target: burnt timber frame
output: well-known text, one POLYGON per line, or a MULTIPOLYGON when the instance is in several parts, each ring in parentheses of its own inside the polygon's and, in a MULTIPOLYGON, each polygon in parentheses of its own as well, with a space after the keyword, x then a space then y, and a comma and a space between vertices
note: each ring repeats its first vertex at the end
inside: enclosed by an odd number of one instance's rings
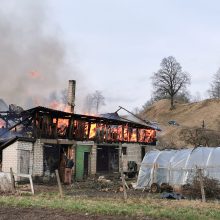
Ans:
MULTIPOLYGON (((24 111, 19 114, 15 114, 10 112, 0 112, 0 117, 6 122, 7 126, 5 132, 12 131, 16 131, 17 126, 23 125, 24 131, 28 131, 28 134, 24 132, 23 135, 24 137, 39 138, 62 139, 66 139, 80 141, 90 141, 92 140, 98 143, 116 143, 123 142, 149 144, 156 145, 156 138, 154 137, 150 140, 146 141, 140 139, 140 134, 141 130, 155 131, 156 129, 149 125, 130 121, 123 118, 117 119, 110 119, 103 117, 84 115, 65 112, 44 107, 39 106, 34 108, 24 111), (105 138, 101 135, 102 129, 107 133, 107 128, 113 128, 117 131, 114 138, 109 139, 105 138), (101 130, 98 128, 96 128, 96 134, 93 138, 90 137, 92 125, 100 126, 101 130), (124 136, 129 133, 129 129, 135 134, 135 140, 126 139, 124 136), (8 127, 8 121, 13 119, 16 123, 12 126, 8 127), (62 131, 61 127, 63 126, 59 126, 60 121, 65 121, 62 131), (117 133, 120 127, 121 129, 121 136, 119 139, 119 133, 117 133)), ((2 134, 0 132, 0 139, 2 134)))

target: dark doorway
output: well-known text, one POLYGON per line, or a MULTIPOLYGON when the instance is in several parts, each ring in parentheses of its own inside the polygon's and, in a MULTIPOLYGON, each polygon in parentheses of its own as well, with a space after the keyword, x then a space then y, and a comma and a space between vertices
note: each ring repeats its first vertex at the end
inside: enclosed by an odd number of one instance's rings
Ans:
POLYGON ((58 169, 59 165, 60 154, 60 150, 59 146, 55 145, 44 145, 44 173, 51 174, 51 173, 55 173, 55 169, 58 169))
POLYGON ((84 152, 84 177, 85 179, 88 175, 89 167, 89 157, 90 153, 88 152, 84 152))
POLYGON ((119 168, 119 159, 118 146, 111 146, 99 145, 97 148, 97 172, 118 172, 119 168))

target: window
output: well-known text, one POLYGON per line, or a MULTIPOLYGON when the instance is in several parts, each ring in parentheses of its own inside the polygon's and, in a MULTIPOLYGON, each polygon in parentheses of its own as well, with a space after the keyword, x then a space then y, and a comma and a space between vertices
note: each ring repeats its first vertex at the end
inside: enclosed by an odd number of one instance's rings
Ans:
POLYGON ((122 147, 122 153, 123 155, 127 155, 127 147, 122 147))

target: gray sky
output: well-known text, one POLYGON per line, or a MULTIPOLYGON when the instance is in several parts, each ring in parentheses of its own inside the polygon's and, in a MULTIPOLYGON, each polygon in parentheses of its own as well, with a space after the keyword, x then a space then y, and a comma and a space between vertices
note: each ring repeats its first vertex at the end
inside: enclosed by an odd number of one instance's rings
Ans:
MULTIPOLYGON (((152 73, 158 70, 161 60, 165 57, 174 56, 184 69, 191 74, 192 80, 189 89, 192 95, 200 94, 204 99, 207 90, 214 74, 220 66, 220 1, 187 0, 183 1, 177 0, 157 0, 153 1, 143 0, 58 0, 37 1, 36 5, 27 0, 20 0, 16 7, 12 6, 5 0, 1 0, 5 8, 0 12, 7 14, 11 6, 11 14, 15 9, 15 15, 28 9, 23 6, 28 4, 32 9, 29 14, 33 13, 38 15, 34 17, 34 22, 43 23, 43 32, 54 37, 52 41, 60 47, 54 51, 57 53, 61 52, 65 58, 62 65, 69 68, 59 68, 59 71, 64 71, 62 75, 58 74, 56 82, 44 91, 48 93, 66 86, 68 79, 77 79, 77 100, 78 110, 82 105, 83 99, 86 94, 100 89, 106 98, 106 105, 101 111, 114 111, 120 105, 130 110, 141 106, 150 98, 152 89, 151 80, 152 73), (45 22, 37 21, 42 18, 45 22), (64 52, 60 49, 65 46, 64 52), (38 10, 43 13, 38 14, 38 10)), ((34 70, 39 67, 31 60, 34 70)), ((30 27, 32 19, 30 19, 28 24, 30 27)), ((60 59, 56 57, 53 63, 60 59)))

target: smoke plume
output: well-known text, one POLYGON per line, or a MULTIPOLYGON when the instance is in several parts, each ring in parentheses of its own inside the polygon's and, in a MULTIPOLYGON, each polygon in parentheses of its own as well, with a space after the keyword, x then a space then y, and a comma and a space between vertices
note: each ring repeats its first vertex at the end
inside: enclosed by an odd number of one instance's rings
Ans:
POLYGON ((48 21, 47 15, 48 5, 43 1, 16 0, 12 1, 2 0, 0 10, 0 33, 1 37, 0 44, 0 98, 4 99, 8 104, 15 103, 26 108, 32 107, 38 105, 47 105, 48 96, 55 91, 60 91, 68 87, 68 79, 79 79, 79 75, 75 69, 69 63, 66 55, 66 46, 59 36, 60 34, 55 27, 52 27, 48 21))

